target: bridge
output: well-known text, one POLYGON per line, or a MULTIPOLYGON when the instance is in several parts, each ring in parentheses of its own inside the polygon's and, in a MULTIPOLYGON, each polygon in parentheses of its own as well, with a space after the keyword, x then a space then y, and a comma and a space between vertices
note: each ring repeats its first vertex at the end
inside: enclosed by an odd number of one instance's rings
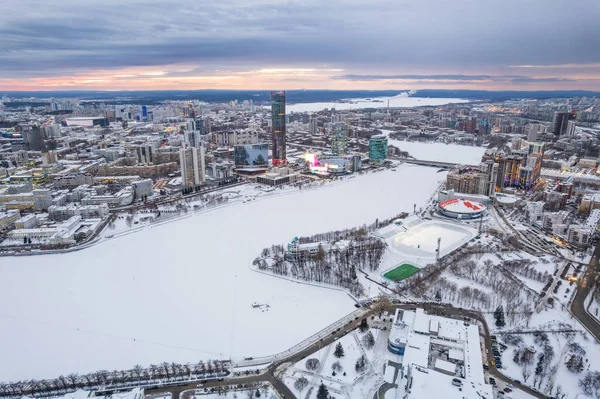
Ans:
POLYGON ((455 163, 436 161, 431 161, 423 160, 408 158, 394 158, 401 161, 405 163, 418 165, 425 166, 436 167, 442 169, 449 170, 454 169, 460 166, 474 168, 478 168, 478 166, 474 165, 459 164, 455 163))

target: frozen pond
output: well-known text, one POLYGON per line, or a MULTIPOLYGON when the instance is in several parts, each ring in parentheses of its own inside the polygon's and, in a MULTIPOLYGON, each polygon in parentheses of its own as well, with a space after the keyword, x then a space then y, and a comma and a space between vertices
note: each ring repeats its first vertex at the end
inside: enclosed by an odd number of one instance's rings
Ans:
MULTIPOLYGON (((388 141, 389 145, 393 145, 403 151, 407 151, 412 156, 420 160, 448 162, 452 163, 472 165, 478 165, 481 161, 486 149, 484 147, 457 145, 459 144, 449 144, 433 142, 415 142, 390 139, 388 141)), ((387 135, 393 131, 389 130, 381 129, 382 132, 387 135)))
POLYGON ((453 98, 430 98, 410 97, 402 94, 394 97, 379 97, 368 99, 349 99, 348 102, 322 102, 308 103, 286 104, 286 112, 315 112, 320 111, 326 108, 330 109, 343 110, 369 108, 386 108, 389 102, 389 107, 408 107, 431 106, 437 106, 452 103, 466 103, 470 100, 453 98))
POLYGON ((300 284, 250 271, 248 266, 264 246, 287 244, 293 237, 358 225, 412 210, 414 203, 424 204, 444 175, 433 168, 404 165, 396 170, 363 175, 329 187, 229 206, 110 240, 81 251, 58 255, 0 258, 0 315, 3 327, 0 331, 0 381, 52 377, 73 372, 83 373, 101 369, 111 370, 166 361, 186 362, 203 359, 269 355, 287 349, 355 309, 352 300, 343 292, 300 284), (253 303, 269 305, 268 309, 251 307, 253 303))

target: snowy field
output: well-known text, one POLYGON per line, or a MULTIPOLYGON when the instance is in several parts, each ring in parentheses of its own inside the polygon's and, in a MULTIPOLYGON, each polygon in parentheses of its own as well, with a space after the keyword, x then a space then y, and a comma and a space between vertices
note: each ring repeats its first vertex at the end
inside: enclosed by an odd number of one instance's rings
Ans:
MULTIPOLYGON (((474 146, 466 146, 455 144, 416 142, 397 140, 390 138, 388 142, 402 151, 406 151, 413 157, 420 160, 448 162, 453 163, 473 165, 478 165, 481 161, 481 159, 485 152, 485 148, 474 146)), ((392 132, 391 130, 379 129, 386 135, 392 132)))
POLYGON ((76 371, 80 373, 103 369, 113 370, 166 361, 184 362, 204 359, 270 355, 287 349, 355 309, 352 300, 343 292, 296 283, 252 271, 249 266, 262 248, 277 243, 286 244, 294 237, 350 227, 411 211, 414 203, 424 204, 445 174, 438 174, 436 169, 405 165, 397 170, 365 174, 329 187, 231 205, 164 224, 146 226, 135 233, 108 240, 85 250, 58 255, 0 258, 0 317, 5 327, 0 331, 0 379, 7 381, 22 379, 52 377, 76 371), (253 308, 252 303, 270 305, 253 308))
POLYGON ((398 235, 391 240, 393 247, 401 252, 417 256, 431 256, 435 258, 438 238, 441 238, 440 247, 440 252, 442 256, 465 243, 474 237, 474 233, 467 229, 457 225, 456 226, 444 223, 434 222, 426 222, 406 232, 398 235))

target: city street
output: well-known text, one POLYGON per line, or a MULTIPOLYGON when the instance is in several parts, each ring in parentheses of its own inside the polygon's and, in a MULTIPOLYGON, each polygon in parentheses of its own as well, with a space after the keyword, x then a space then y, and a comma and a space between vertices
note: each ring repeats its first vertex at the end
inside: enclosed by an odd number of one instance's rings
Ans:
POLYGON ((597 340, 600 340, 600 326, 596 320, 588 314, 585 304, 585 301, 591 290, 597 282, 597 275, 600 270, 599 267, 598 260, 600 256, 600 245, 597 245, 592 258, 585 273, 582 277, 579 282, 577 291, 571 305, 571 312, 588 330, 591 333, 595 336, 597 340))

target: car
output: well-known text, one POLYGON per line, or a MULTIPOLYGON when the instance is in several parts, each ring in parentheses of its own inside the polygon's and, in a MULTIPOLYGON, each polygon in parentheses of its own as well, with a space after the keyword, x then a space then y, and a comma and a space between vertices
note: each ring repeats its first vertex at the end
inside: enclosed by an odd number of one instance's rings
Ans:
POLYGON ((489 370, 489 366, 486 364, 484 364, 483 367, 484 370, 489 370))
POLYGON ((492 360, 491 362, 490 360, 490 365, 493 366, 495 366, 495 362, 492 360))
POLYGON ((332 331, 331 334, 331 335, 335 335, 336 331, 332 331))
POLYGON ((489 381, 490 385, 495 386, 496 386, 496 382, 494 378, 493 377, 489 377, 489 381))
POLYGON ((505 387, 504 392, 508 393, 512 392, 512 389, 508 387, 505 387))
POLYGON ((519 380, 513 380, 514 383, 518 385, 521 385, 521 381, 519 380))

